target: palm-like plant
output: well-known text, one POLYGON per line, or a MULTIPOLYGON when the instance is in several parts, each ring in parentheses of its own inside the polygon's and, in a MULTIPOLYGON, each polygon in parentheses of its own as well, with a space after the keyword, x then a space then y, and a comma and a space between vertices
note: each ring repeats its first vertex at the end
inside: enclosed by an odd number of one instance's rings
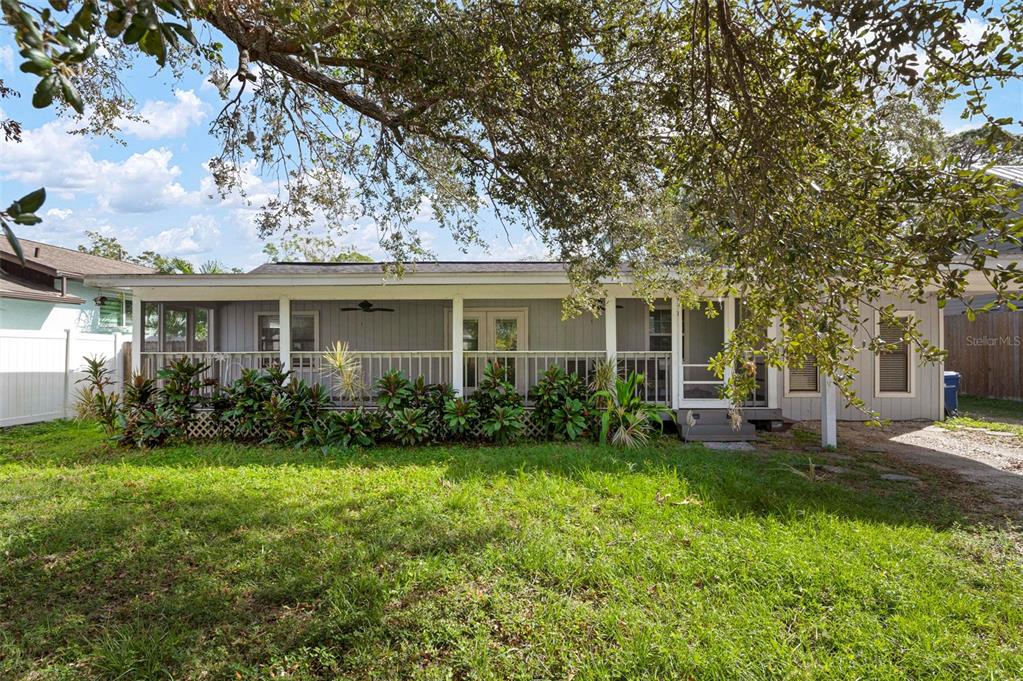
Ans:
POLYGON ((354 401, 360 400, 364 397, 365 389, 361 360, 350 350, 347 342, 337 342, 322 354, 323 359, 330 368, 332 376, 336 379, 340 398, 354 401))
POLYGON ((625 380, 616 378, 613 391, 603 390, 594 394, 594 398, 601 401, 605 406, 601 418, 600 441, 602 445, 610 441, 614 445, 629 447, 636 446, 649 441, 651 433, 662 426, 662 416, 666 414, 671 418, 671 412, 663 407, 643 401, 639 392, 645 377, 633 371, 625 380))
MULTIPOLYGON (((604 394, 612 392, 615 387, 615 382, 618 378, 617 371, 617 360, 614 358, 598 360, 590 377, 590 381, 588 387, 590 392, 596 394, 604 394)), ((597 403, 599 407, 604 407, 603 398, 598 398, 597 403)))

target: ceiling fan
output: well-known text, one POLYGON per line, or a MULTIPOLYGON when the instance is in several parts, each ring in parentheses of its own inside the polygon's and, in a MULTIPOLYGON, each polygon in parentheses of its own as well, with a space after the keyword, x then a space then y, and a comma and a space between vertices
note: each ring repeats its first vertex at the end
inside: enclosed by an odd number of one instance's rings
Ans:
POLYGON ((356 307, 342 307, 341 311, 359 311, 368 313, 379 312, 393 312, 394 308, 376 307, 370 301, 364 300, 359 302, 356 307))

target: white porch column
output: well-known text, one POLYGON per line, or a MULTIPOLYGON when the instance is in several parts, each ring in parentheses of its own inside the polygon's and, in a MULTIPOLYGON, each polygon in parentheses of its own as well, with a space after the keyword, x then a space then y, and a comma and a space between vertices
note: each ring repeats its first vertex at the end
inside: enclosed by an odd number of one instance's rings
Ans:
MULTIPOLYGON (((778 379, 779 375, 779 371, 777 367, 768 365, 766 378, 767 382, 767 407, 774 409, 778 408, 780 403, 779 396, 780 388, 778 379)), ((767 336, 768 340, 773 341, 778 339, 780 330, 778 319, 773 319, 767 330, 767 336)))
POLYGON ((683 372, 683 338, 681 334, 682 327, 682 310, 677 298, 671 297, 671 384, 672 408, 677 409, 681 408, 683 372))
MULTIPOLYGON (((730 340, 735 328, 735 298, 728 297, 723 300, 723 317, 724 331, 723 340, 726 344, 730 340)), ((731 379, 733 371, 732 364, 725 365, 724 376, 724 380, 726 383, 731 379)))
MULTIPOLYGON (((145 342, 144 321, 143 309, 144 303, 142 297, 135 291, 132 300, 132 319, 131 374, 137 374, 142 372, 142 365, 141 360, 143 347, 145 342)), ((129 376, 124 379, 130 381, 133 376, 129 376)))
POLYGON ((606 358, 609 362, 614 358, 617 353, 617 331, 616 296, 608 296, 605 301, 605 348, 606 358))
POLYGON ((287 371, 290 367, 291 335, 290 299, 282 296, 279 300, 279 360, 282 370, 287 371))
POLYGON ((821 445, 826 448, 837 446, 837 389, 831 376, 821 374, 820 379, 821 445))
POLYGON ((453 389, 457 395, 464 395, 464 347, 463 343, 464 329, 464 318, 463 299, 461 295, 457 295, 452 298, 451 333, 452 342, 451 369, 451 380, 453 389))

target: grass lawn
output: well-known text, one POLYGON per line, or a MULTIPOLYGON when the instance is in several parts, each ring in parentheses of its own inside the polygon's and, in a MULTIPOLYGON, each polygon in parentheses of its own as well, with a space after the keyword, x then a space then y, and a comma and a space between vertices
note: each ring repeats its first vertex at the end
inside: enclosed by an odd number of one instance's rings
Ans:
POLYGON ((806 455, 719 452, 669 441, 632 451, 607 450, 588 445, 530 444, 501 448, 437 447, 326 453, 214 444, 171 447, 149 453, 109 449, 92 426, 63 423, 0 431, 0 679, 500 678, 700 678, 983 679, 1023 677, 1023 567, 1018 537, 1010 530, 979 527, 940 494, 941 486, 925 476, 923 486, 884 482, 852 460, 849 475, 811 481, 786 467, 806 464, 806 455))
POLYGON ((972 428, 1015 433, 1019 439, 1023 439, 1023 402, 960 395, 958 415, 937 424, 950 429, 972 428))

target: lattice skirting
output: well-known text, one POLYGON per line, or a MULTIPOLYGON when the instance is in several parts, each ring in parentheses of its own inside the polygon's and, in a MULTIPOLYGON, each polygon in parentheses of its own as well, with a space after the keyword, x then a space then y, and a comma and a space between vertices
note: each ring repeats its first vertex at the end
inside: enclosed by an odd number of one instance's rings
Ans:
MULTIPOLYGON (((207 440, 229 437, 233 425, 231 422, 223 423, 216 420, 212 411, 202 410, 195 413, 187 429, 187 438, 193 440, 207 440)), ((524 426, 521 434, 522 438, 531 440, 542 439, 543 435, 532 417, 533 413, 532 409, 526 408, 524 414, 524 426)), ((477 439, 483 441, 482 431, 476 433, 477 439)), ((266 433, 260 436, 265 437, 266 433)))

